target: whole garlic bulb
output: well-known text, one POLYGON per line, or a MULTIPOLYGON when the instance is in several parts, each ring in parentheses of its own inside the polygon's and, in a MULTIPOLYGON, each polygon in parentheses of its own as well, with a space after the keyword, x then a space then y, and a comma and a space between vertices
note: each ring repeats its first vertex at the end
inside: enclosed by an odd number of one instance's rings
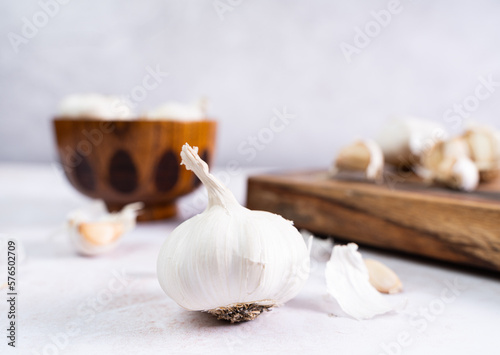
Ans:
POLYGON ((252 211, 240 205, 230 191, 209 173, 207 164, 198 156, 197 149, 185 144, 181 151, 182 162, 188 170, 192 170, 204 184, 208 191, 208 206, 204 212, 184 222, 175 229, 166 240, 161 248, 158 258, 157 267, 158 280, 164 292, 185 309, 195 311, 205 311, 215 315, 219 318, 235 322, 254 319, 263 311, 282 304, 296 296, 304 284, 309 274, 310 265, 308 250, 301 235, 291 222, 278 215, 262 211, 252 211))

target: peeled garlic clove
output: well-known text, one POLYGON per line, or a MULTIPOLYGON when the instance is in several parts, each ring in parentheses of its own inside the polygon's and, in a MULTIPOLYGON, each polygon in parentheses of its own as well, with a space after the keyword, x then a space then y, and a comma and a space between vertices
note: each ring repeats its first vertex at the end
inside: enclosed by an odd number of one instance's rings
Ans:
POLYGON ((185 144, 181 151, 182 162, 188 170, 192 170, 202 182, 208 193, 208 206, 204 212, 187 220, 177 227, 167 238, 162 246, 158 256, 157 269, 158 280, 165 293, 182 307, 192 311, 205 311, 221 319, 233 322, 252 320, 263 312, 286 302, 296 296, 303 286, 309 274, 310 263, 308 250, 302 236, 292 223, 278 215, 262 211, 252 211, 240 205, 231 192, 217 179, 209 173, 208 166, 197 154, 197 149, 185 144))
POLYGON ((383 126, 376 140, 381 148, 386 162, 393 165, 400 166, 412 166, 419 163, 421 154, 436 143, 448 137, 443 126, 435 122, 412 117, 394 118, 383 126))
POLYGON ((80 254, 91 256, 102 254, 110 251, 116 248, 121 241, 124 235, 135 227, 137 214, 144 204, 140 203, 135 203, 127 205, 119 212, 113 213, 108 213, 103 201, 98 201, 87 208, 77 210, 70 213, 68 217, 68 227, 71 240, 76 249, 80 254))
POLYGON ((375 141, 368 139, 366 140, 361 140, 354 143, 341 149, 334 163, 334 169, 335 173, 341 171, 361 171, 365 173, 367 178, 371 180, 379 179, 382 177, 384 162, 382 151, 375 141))
POLYGON ((335 298, 344 312, 358 320, 371 318, 377 315, 389 312, 394 309, 378 291, 370 284, 369 277, 369 273, 356 244, 350 243, 347 245, 338 245, 334 246, 330 259, 327 263, 325 273, 328 294, 335 298))
POLYGON ((371 259, 365 259, 364 261, 368 271, 369 275, 369 281, 372 286, 376 288, 378 292, 392 294, 401 292, 403 287, 401 282, 395 272, 385 265, 378 261, 371 259))
POLYGON ((484 126, 473 126, 466 131, 462 137, 464 141, 468 146, 471 160, 474 162, 479 170, 481 181, 487 181, 492 180, 498 176, 500 168, 500 133, 491 128, 484 126))

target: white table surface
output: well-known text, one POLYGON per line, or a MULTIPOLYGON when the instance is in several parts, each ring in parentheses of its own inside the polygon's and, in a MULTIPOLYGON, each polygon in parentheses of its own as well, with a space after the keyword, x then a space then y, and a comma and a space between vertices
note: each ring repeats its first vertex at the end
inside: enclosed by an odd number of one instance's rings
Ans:
MULTIPOLYGON (((0 337, 0 353, 39 354, 172 354, 182 353, 203 354, 277 353, 333 354, 500 354, 500 278, 491 274, 474 272, 424 260, 362 248, 362 256, 378 259, 395 270, 404 283, 404 293, 385 297, 396 305, 407 302, 402 312, 379 316, 371 320, 357 321, 343 314, 338 305, 325 297, 324 267, 327 255, 320 252, 313 256, 311 275, 302 292, 284 306, 262 315, 254 321, 235 325, 219 321, 207 314, 183 310, 162 292, 155 275, 155 263, 160 246, 172 230, 187 216, 203 209, 199 191, 181 201, 182 211, 180 218, 168 221, 141 224, 127 236, 120 247, 107 255, 92 258, 77 256, 64 234, 50 235, 64 222, 67 211, 86 204, 89 200, 75 192, 55 167, 38 165, 0 164, 0 233, 20 240, 25 247, 27 258, 19 267, 18 338, 16 351, 7 346, 5 336, 0 337)), ((247 178, 242 175, 231 178, 229 185, 239 199, 244 200, 247 178)), ((0 328, 7 329, 6 289, 0 299, 0 328)), ((5 254, 1 256, 0 285, 6 278, 5 254)))

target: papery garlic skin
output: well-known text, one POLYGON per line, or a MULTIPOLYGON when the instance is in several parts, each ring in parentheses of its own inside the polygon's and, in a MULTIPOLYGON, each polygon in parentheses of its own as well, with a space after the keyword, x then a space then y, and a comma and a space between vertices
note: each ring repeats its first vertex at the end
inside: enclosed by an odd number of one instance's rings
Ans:
POLYGON ((310 232, 304 229, 303 228, 300 232, 302 236, 308 247, 309 252, 311 260, 314 260, 318 262, 325 262, 329 260, 333 247, 334 243, 332 238, 319 238, 315 236, 310 232))
POLYGON ((127 102, 116 96, 110 96, 92 93, 88 94, 75 94, 65 97, 59 104, 57 115, 61 117, 84 118, 88 118, 100 120, 106 120, 119 119, 128 120, 133 118, 133 113, 131 107, 127 102))
POLYGON ((104 202, 99 200, 88 207, 73 211, 68 216, 68 230, 71 242, 75 247, 78 253, 87 256, 94 256, 106 253, 116 248, 122 240, 123 236, 134 228, 136 224, 136 218, 139 210, 143 207, 143 203, 133 203, 125 206, 120 212, 108 213, 104 202))
POLYGON ((335 298, 344 312, 358 320, 371 318, 377 315, 389 312, 394 309, 372 285, 369 281, 369 273, 361 255, 357 250, 358 246, 354 243, 350 243, 346 245, 335 245, 332 252, 330 260, 327 263, 325 273, 327 289, 328 294, 335 298))
POLYGON ((278 306, 297 296, 309 275, 309 253, 301 235, 291 222, 278 215, 267 212, 249 210, 238 203, 230 191, 208 172, 208 166, 197 156, 197 148, 193 149, 186 144, 182 149, 181 157, 188 170, 193 170, 208 190, 209 202, 204 212, 186 221, 176 228, 165 241, 158 256, 157 269, 159 283, 168 296, 186 309, 196 311, 209 311, 246 305, 278 306))

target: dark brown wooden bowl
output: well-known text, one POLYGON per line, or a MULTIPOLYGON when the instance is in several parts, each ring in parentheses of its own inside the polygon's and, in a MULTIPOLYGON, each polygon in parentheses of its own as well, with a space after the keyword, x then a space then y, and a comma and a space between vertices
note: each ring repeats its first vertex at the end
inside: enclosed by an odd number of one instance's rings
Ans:
POLYGON ((126 204, 138 201, 144 202, 145 207, 138 220, 152 220, 173 217, 176 213, 175 199, 195 189, 200 183, 193 173, 180 166, 180 152, 183 144, 188 143, 192 146, 197 146, 201 157, 210 164, 214 152, 217 122, 212 120, 194 121, 143 121, 139 120, 129 121, 116 120, 72 119, 61 117, 53 120, 59 155, 63 170, 71 184, 79 191, 89 197, 104 200, 110 212, 119 210, 126 204))

